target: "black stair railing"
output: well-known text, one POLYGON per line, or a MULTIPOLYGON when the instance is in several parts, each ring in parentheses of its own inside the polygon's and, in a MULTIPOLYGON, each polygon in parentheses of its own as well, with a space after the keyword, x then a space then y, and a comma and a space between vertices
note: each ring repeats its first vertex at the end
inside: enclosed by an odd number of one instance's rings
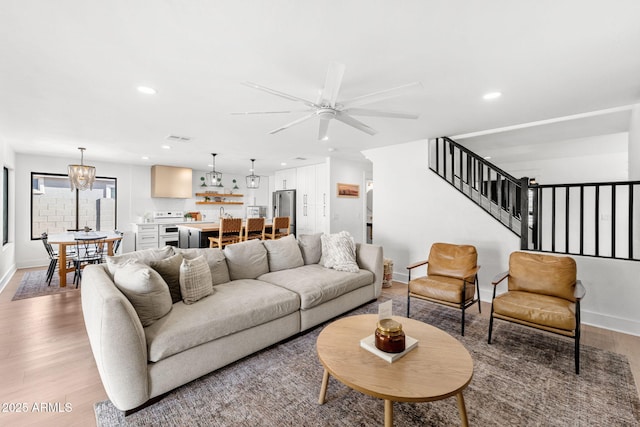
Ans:
POLYGON ((640 259, 640 194, 640 181, 545 185, 530 184, 528 177, 516 178, 480 156, 447 137, 441 137, 429 142, 429 168, 515 234, 521 238, 521 249, 528 250, 639 261, 640 259))

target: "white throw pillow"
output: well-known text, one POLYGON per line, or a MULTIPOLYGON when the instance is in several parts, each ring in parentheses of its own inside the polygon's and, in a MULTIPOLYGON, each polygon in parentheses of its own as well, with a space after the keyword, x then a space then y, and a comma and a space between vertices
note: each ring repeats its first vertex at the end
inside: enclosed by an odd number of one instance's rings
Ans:
POLYGON ((265 240, 263 243, 267 251, 269 267, 269 271, 273 272, 303 266, 304 264, 300 249, 293 235, 290 235, 274 240, 265 240))
POLYGON ((157 320, 166 315, 172 308, 172 300, 168 286, 159 273, 154 270, 150 267, 135 259, 131 259, 125 264, 116 269, 114 275, 114 282, 116 286, 126 297, 131 303, 139 317, 144 327, 151 325, 157 320))
POLYGON ((180 288, 184 304, 192 304, 201 299, 213 293, 213 288, 211 274, 209 266, 203 255, 192 259, 183 259, 180 269, 180 288))
POLYGON ((322 256, 320 262, 324 266, 335 270, 355 273, 359 272, 359 267, 356 260, 356 246, 353 237, 346 231, 341 231, 340 233, 321 236, 322 250, 322 256))

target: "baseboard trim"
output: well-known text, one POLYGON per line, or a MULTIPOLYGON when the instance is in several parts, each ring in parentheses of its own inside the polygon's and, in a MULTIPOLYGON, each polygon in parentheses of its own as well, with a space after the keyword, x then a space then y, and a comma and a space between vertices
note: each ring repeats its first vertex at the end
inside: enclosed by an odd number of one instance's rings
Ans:
POLYGON ((0 292, 2 292, 13 276, 16 273, 17 269, 15 264, 13 264, 9 270, 7 272, 2 278, 0 281, 0 292))

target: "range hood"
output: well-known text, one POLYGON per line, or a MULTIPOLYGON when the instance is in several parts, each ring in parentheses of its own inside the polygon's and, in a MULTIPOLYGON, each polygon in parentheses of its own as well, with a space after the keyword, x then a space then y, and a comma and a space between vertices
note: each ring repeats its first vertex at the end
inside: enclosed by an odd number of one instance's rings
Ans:
POLYGON ((193 197, 192 192, 192 169, 188 168, 156 165, 151 166, 151 197, 174 198, 189 198, 193 197))

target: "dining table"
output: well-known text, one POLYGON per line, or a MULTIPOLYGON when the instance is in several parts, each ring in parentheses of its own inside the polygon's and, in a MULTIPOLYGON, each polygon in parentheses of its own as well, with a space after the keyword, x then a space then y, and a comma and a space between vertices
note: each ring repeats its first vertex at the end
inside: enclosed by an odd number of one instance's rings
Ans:
POLYGON ((55 233, 48 236, 48 242, 51 244, 57 244, 59 248, 58 252, 59 260, 59 277, 60 287, 66 287, 67 283, 67 272, 75 271, 75 267, 67 267, 67 246, 75 246, 79 240, 104 240, 107 245, 107 251, 108 255, 113 256, 113 251, 114 243, 122 239, 122 235, 118 233, 114 232, 88 231, 90 232, 79 231, 75 232, 55 233))

